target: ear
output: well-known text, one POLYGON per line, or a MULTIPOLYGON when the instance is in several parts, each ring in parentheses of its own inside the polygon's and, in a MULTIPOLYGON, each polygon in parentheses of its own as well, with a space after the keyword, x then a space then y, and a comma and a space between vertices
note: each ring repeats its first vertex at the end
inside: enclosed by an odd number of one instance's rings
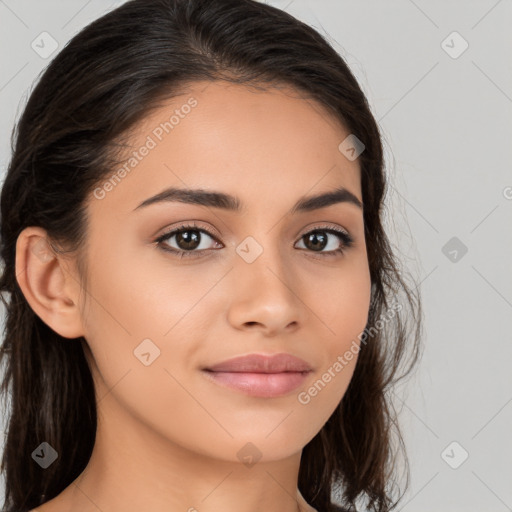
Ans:
POLYGON ((82 321, 78 302, 79 298, 80 284, 78 276, 69 271, 69 266, 62 256, 54 251, 48 243, 46 230, 32 226, 24 229, 17 238, 15 268, 17 281, 28 303, 41 320, 64 338, 76 338, 84 335, 82 321))

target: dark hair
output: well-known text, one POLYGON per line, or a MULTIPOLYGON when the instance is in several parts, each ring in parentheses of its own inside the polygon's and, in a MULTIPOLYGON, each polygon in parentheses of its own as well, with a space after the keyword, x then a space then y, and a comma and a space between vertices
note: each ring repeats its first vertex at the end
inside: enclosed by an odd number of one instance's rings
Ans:
POLYGON ((410 373, 420 354, 421 310, 418 290, 407 283, 381 223, 386 186, 383 151, 379 129, 363 92, 343 59, 317 31, 277 8, 251 0, 131 0, 90 24, 72 39, 49 65, 31 94, 12 136, 12 156, 1 193, 1 256, 4 262, 0 283, 6 318, 0 361, 6 365, 1 390, 5 399, 10 396, 10 413, 1 469, 5 474, 6 492, 3 512, 25 512, 55 497, 81 473, 89 461, 96 435, 96 405, 92 377, 84 352, 86 340, 82 337, 67 342, 36 315, 24 297, 15 275, 15 244, 21 231, 30 225, 45 228, 54 251, 76 252, 81 278, 87 274, 82 252, 87 242, 87 199, 95 187, 111 173, 125 136, 152 110, 196 81, 224 80, 247 85, 290 86, 306 98, 316 100, 366 146, 359 157, 367 250, 372 286, 370 313, 355 370, 344 397, 320 431, 303 449, 298 485, 305 499, 320 511, 340 510, 330 502, 336 488, 340 489, 338 501, 353 510, 361 499, 369 510, 381 512, 393 509, 403 496, 393 497, 396 487, 393 433, 405 448, 389 393, 390 385, 410 373), (44 440, 64 456, 45 470, 32 460, 31 454, 44 440), (399 298, 399 307, 392 306, 391 299, 399 298), (406 359, 411 363, 399 373, 406 359), (2 294, 10 293, 10 303, 2 294))

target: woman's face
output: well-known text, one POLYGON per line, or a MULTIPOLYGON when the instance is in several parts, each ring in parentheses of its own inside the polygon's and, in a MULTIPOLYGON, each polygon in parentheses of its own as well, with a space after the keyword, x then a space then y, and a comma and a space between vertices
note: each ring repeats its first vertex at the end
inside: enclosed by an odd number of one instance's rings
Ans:
POLYGON ((299 452, 319 431, 340 402, 349 384, 357 359, 358 335, 366 327, 371 287, 364 235, 363 211, 351 195, 362 202, 359 161, 347 158, 338 147, 348 135, 318 103, 273 89, 263 92, 223 82, 200 82, 153 113, 138 126, 126 158, 105 182, 100 183, 88 203, 90 218, 87 253, 88 278, 82 312, 84 335, 92 354, 91 363, 98 396, 100 422, 158 434, 158 438, 194 452, 227 461, 237 461, 248 455, 274 461, 299 452), (312 369, 306 374, 244 375, 203 370, 235 357, 252 354, 270 355, 285 353, 303 359, 312 369), (305 202, 311 207, 292 209, 298 202, 343 188, 349 191, 333 202, 305 202), (200 202, 190 190, 199 189, 208 194, 200 202), (224 195, 235 198, 240 210, 234 209, 224 195), (183 230, 158 241, 161 236, 184 226, 183 230), (348 247, 343 232, 347 232, 354 242, 348 247), (238 388, 226 386, 227 381, 238 383, 238 388), (159 201, 149 200, 162 193, 159 201), (172 250, 187 252, 183 257, 172 250))

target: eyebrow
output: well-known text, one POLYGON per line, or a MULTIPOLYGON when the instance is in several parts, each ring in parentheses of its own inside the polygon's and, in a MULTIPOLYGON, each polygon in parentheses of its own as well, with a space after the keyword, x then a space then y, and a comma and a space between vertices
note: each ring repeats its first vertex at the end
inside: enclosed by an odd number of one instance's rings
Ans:
MULTIPOLYGON (((237 213, 241 213, 243 208, 242 203, 238 197, 221 192, 202 189, 189 189, 170 187, 145 200, 137 206, 134 210, 135 211, 153 204, 164 202, 179 202, 223 209, 237 213)), ((312 196, 303 196, 298 200, 288 213, 292 214, 312 211, 340 203, 351 203, 363 210, 363 205, 359 199, 351 192, 342 186, 331 191, 312 196)))

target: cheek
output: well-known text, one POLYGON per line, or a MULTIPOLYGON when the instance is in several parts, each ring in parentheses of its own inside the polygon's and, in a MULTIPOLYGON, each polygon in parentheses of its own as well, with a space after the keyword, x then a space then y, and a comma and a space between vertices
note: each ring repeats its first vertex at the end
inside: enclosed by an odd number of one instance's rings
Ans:
POLYGON ((216 423, 208 424, 209 415, 205 413, 205 405, 209 404, 208 398, 194 392, 194 382, 189 381, 197 346, 190 342, 193 337, 192 327, 202 330, 193 320, 201 307, 200 299, 215 284, 215 277, 211 275, 205 280, 192 280, 189 273, 175 271, 162 272, 162 267, 134 265, 127 259, 115 262, 104 259, 100 266, 96 263, 90 267, 92 285, 88 288, 85 337, 95 360, 92 366, 100 406, 112 422, 124 421, 119 430, 130 428, 135 424, 125 421, 127 416, 138 419, 137 425, 143 424, 167 437, 180 440, 180 444, 197 451, 202 448, 201 441, 205 436, 205 426, 215 429, 216 423))
POLYGON ((354 260, 341 269, 339 273, 323 280, 323 290, 316 289, 316 299, 319 309, 319 316, 322 320, 325 328, 325 338, 331 351, 345 350, 345 346, 350 344, 363 331, 367 324, 371 294, 371 282, 369 270, 366 260, 354 260))
MULTIPOLYGON (((133 408, 132 413, 137 408, 159 414, 163 407, 170 406, 164 396, 171 397, 179 403, 181 398, 190 401, 190 396, 183 396, 183 390, 179 385, 198 359, 197 353, 201 347, 200 343, 191 342, 197 337, 201 341, 201 333, 208 332, 208 316, 215 308, 207 294, 222 277, 222 273, 193 270, 192 266, 185 271, 176 265, 167 265, 164 258, 156 266, 154 258, 146 258, 152 251, 144 251, 139 254, 129 251, 119 251, 123 258, 116 259, 107 257, 93 260, 90 265, 90 277, 84 317, 85 337, 90 348, 100 377, 98 384, 108 390, 116 386, 133 408)), ((112 254, 108 249, 97 254, 112 254)))
MULTIPOLYGON (((312 414, 320 424, 328 420, 343 397, 351 381, 359 354, 360 336, 367 324, 371 293, 371 283, 368 265, 365 259, 354 260, 339 269, 336 275, 331 274, 330 278, 317 281, 318 286, 309 295, 314 313, 320 320, 317 325, 319 351, 322 355, 322 363, 316 374, 298 396, 297 401, 304 410, 304 414, 312 414)), ((312 436, 319 424, 310 427, 312 436)))
MULTIPOLYGON (((125 340, 125 348, 133 350, 138 343, 147 338, 164 343, 179 329, 181 321, 191 314, 198 303, 219 278, 211 273, 185 271, 175 263, 166 262, 165 255, 158 255, 155 249, 146 249, 138 252, 127 246, 124 250, 118 250, 119 258, 108 257, 92 260, 90 283, 88 290, 86 323, 90 336, 103 338, 108 335, 110 339, 125 340)), ((98 250, 99 255, 112 253, 108 247, 103 252, 98 250)))

